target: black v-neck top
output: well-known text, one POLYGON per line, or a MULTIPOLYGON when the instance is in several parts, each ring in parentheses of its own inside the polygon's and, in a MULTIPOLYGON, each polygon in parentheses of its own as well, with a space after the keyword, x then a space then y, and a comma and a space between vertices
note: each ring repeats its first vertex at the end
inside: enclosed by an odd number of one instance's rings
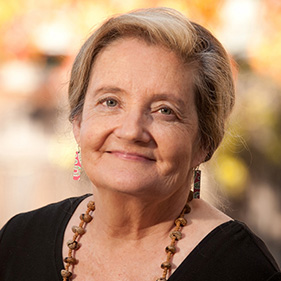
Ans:
MULTIPOLYGON (((0 232, 0 281, 61 281, 60 271, 63 267, 62 254, 62 243, 65 229, 72 215, 79 204, 83 200, 91 194, 88 194, 80 197, 70 198, 60 202, 52 204, 31 212, 20 214, 11 219, 3 228, 0 232)), ((276 263, 263 242, 256 236, 251 231, 245 224, 237 221, 229 221, 219 226, 209 233, 195 248, 186 258, 170 277, 168 281, 281 281, 281 273, 276 263)))

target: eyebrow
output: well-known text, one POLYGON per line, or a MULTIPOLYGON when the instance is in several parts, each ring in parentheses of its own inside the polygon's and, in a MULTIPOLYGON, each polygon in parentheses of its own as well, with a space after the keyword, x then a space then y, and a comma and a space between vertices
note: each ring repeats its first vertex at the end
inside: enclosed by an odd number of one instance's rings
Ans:
POLYGON ((171 100, 179 104, 184 104, 184 100, 182 98, 173 96, 168 93, 164 93, 166 92, 163 93, 155 94, 155 98, 153 98, 157 101, 162 100, 171 100))
POLYGON ((97 94, 105 92, 115 93, 120 92, 127 92, 122 89, 118 87, 114 87, 108 86, 106 87, 101 87, 94 91, 96 92, 93 93, 97 94))
MULTIPOLYGON (((175 102, 181 105, 184 104, 184 100, 182 98, 173 96, 166 92, 161 92, 163 93, 154 93, 153 98, 154 101, 166 100, 170 100, 175 102)), ((96 94, 105 93, 103 92, 114 93, 126 93, 128 92, 123 89, 118 87, 112 86, 105 86, 97 89, 94 93, 96 94)))

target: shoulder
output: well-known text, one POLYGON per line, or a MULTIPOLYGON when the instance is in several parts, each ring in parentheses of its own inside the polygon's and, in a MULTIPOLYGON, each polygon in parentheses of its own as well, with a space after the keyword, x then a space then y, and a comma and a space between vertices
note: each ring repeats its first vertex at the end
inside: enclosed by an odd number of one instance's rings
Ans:
MULTIPOLYGON (((88 194, 83 196, 69 198, 55 203, 49 204, 41 208, 24 213, 20 213, 9 220, 3 229, 4 230, 14 227, 19 228, 24 225, 31 223, 33 225, 37 223, 39 224, 43 224, 55 218, 60 214, 60 216, 71 215, 77 206, 83 199, 88 196, 88 194)), ((2 229, 1 232, 2 233, 2 229)))
POLYGON ((230 248, 234 248, 232 252, 239 252, 235 255, 241 259, 241 262, 249 260, 256 264, 254 265, 262 267, 263 265, 267 267, 275 270, 280 271, 278 266, 263 240, 258 237, 245 223, 238 221, 233 221, 233 222, 221 225, 219 231, 218 229, 219 235, 225 237, 224 239, 229 241, 230 246, 234 245, 230 248))
POLYGON ((243 281, 258 280, 280 280, 280 270, 274 259, 268 250, 264 242, 258 237, 243 223, 232 219, 201 200, 193 200, 192 206, 193 208, 190 214, 190 227, 200 230, 190 233, 195 235, 205 233, 204 237, 199 241, 197 245, 181 265, 181 270, 192 272, 191 280, 239 280, 243 281))
POLYGON ((197 219, 201 222, 201 225, 209 225, 214 226, 212 230, 205 237, 201 242, 200 246, 210 250, 217 254, 216 257, 225 259, 234 260, 238 264, 244 263, 245 265, 254 267, 258 264, 265 264, 270 267, 278 269, 278 267, 272 256, 268 250, 265 244, 245 223, 234 220, 208 204, 206 202, 202 201, 197 203, 199 212, 201 213, 197 219), (223 255, 220 257, 219 254, 223 255))
POLYGON ((5 242, 6 247, 8 242, 14 243, 17 241, 29 241, 31 237, 41 237, 43 232, 46 235, 57 231, 59 227, 62 227, 63 222, 69 220, 72 214, 76 208, 83 199, 90 195, 83 195, 85 196, 69 198, 59 202, 53 203, 35 210, 24 213, 19 214, 10 219, 6 224, 0 231, 0 244, 2 247, 5 242))
POLYGON ((53 278, 58 273, 57 267, 62 269, 61 251, 64 229, 73 213, 81 201, 89 195, 79 197, 71 198, 45 206, 36 210, 25 213, 19 214, 9 220, 0 232, 0 280, 40 280, 43 274, 45 280, 58 280, 53 278))
POLYGON ((268 250, 264 242, 250 230, 248 226, 241 222, 232 219, 214 208, 202 200, 193 200, 192 206, 193 208, 190 214, 191 227, 197 229, 206 234, 199 242, 193 250, 187 257, 180 268, 184 272, 187 270, 195 275, 190 276, 191 280, 226 280, 235 281, 240 280, 246 281, 254 280, 258 281, 273 280, 281 280, 280 270, 274 259, 268 250))
POLYGON ((214 268, 220 268, 221 272, 228 272, 234 279, 232 280, 266 280, 275 274, 280 271, 277 264, 263 241, 250 230, 244 223, 237 221, 229 221, 217 227, 205 238, 199 246, 199 249, 207 254, 211 260, 214 268))
POLYGON ((169 280, 173 281, 180 280, 188 280, 199 281, 204 280, 215 281, 219 280, 238 281, 281 281, 281 274, 277 264, 261 239, 260 239, 243 223, 236 221, 228 221, 217 227, 210 232, 195 248, 186 258, 171 277, 169 280))

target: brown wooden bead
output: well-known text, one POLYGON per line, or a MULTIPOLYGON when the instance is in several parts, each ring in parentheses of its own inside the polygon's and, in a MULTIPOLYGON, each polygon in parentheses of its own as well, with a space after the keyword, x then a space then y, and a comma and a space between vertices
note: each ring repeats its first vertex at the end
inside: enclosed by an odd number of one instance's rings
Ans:
POLYGON ((68 278, 72 276, 72 273, 70 271, 63 269, 61 271, 61 276, 63 277, 67 277, 68 278))
POLYGON ((170 245, 166 247, 165 250, 167 253, 169 252, 173 254, 176 252, 176 247, 172 245, 170 245))
POLYGON ((188 203, 185 205, 185 214, 186 214, 190 213, 191 209, 188 203))
POLYGON ((76 226, 73 226, 72 229, 73 232, 79 234, 79 235, 83 235, 86 231, 84 228, 76 226))
POLYGON ((88 208, 92 211, 96 210, 95 209, 95 203, 93 201, 89 201, 87 205, 88 208))
POLYGON ((180 225, 181 226, 185 226, 187 224, 187 220, 185 218, 181 217, 179 217, 179 219, 178 217, 175 221, 176 226, 179 221, 180 225))
POLYGON ((77 250, 79 247, 79 245, 77 241, 69 240, 67 243, 67 245, 70 249, 75 250, 77 250))
POLYGON ((163 269, 167 268, 165 269, 170 269, 171 267, 171 263, 166 261, 161 264, 161 268, 163 269))
POLYGON ((76 262, 78 261, 74 258, 72 257, 66 257, 64 260, 65 263, 74 264, 78 263, 76 262))
POLYGON ((182 237, 182 233, 179 231, 172 231, 170 234, 170 238, 176 238, 177 241, 181 239, 182 237))
POLYGON ((87 214, 81 214, 80 217, 80 219, 87 223, 91 222, 91 221, 93 218, 91 215, 87 214))

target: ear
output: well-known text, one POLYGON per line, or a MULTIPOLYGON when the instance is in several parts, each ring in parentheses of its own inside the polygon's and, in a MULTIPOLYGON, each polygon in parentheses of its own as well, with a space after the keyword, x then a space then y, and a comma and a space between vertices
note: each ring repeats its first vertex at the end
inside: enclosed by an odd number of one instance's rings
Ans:
POLYGON ((82 118, 80 116, 76 116, 78 117, 75 117, 72 123, 73 129, 73 133, 76 141, 79 147, 80 145, 80 134, 82 118))
POLYGON ((204 162, 208 154, 208 151, 201 147, 200 149, 199 147, 195 154, 193 158, 191 167, 194 168, 198 167, 200 164, 204 162))

